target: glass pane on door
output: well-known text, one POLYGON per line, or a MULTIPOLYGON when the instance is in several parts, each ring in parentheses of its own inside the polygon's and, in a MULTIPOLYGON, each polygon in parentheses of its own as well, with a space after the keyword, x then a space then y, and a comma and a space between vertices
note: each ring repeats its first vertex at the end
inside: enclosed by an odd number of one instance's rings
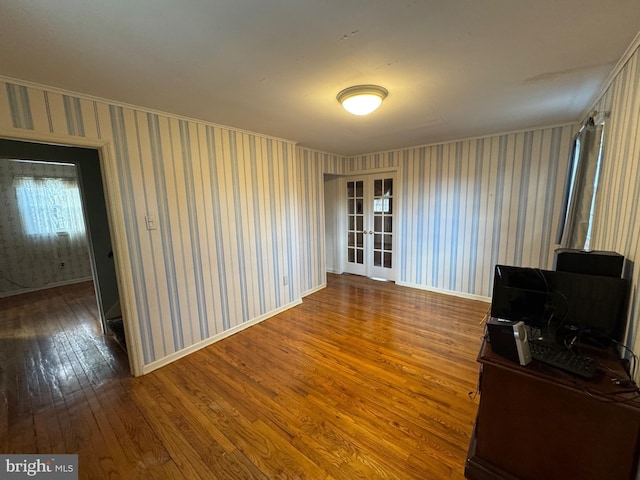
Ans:
POLYGON ((348 238, 347 247, 347 261, 351 263, 364 264, 364 233, 363 229, 364 221, 364 181, 351 181, 347 183, 347 234, 348 238))
POLYGON ((373 256, 373 261, 374 267, 392 268, 392 237, 393 203, 393 178, 386 179, 375 179, 374 184, 373 213, 374 217, 373 222, 374 229, 373 256))

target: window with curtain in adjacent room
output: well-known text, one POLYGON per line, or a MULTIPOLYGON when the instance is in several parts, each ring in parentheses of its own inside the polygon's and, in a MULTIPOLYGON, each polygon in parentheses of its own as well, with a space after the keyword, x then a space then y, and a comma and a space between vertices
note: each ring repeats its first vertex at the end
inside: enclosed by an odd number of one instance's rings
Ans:
POLYGON ((47 237, 68 236, 73 240, 85 237, 85 228, 80 193, 76 179, 62 178, 51 178, 27 176, 16 176, 13 181, 21 219, 23 231, 26 236, 43 238, 47 237))

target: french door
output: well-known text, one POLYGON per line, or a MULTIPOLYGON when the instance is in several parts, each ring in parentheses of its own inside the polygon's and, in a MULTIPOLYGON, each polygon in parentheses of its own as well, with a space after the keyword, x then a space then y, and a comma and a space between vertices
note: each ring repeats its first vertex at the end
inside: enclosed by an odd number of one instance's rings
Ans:
POLYGON ((395 266, 393 234, 394 224, 394 189, 395 177, 393 173, 380 174, 346 178, 346 227, 347 232, 345 272, 376 278, 388 280, 395 280, 395 266))

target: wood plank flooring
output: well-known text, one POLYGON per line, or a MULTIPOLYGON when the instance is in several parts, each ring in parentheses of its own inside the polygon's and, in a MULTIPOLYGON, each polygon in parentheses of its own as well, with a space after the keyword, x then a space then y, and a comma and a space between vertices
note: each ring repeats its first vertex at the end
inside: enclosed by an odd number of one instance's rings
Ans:
POLYGON ((348 275, 329 275, 327 288, 306 297, 300 305, 138 379, 130 377, 125 354, 111 338, 101 336, 91 283, 66 287, 0 300, 0 453, 79 453, 80 478, 236 479, 461 479, 477 405, 468 392, 475 391, 478 372, 477 355, 487 303, 440 295, 348 275))

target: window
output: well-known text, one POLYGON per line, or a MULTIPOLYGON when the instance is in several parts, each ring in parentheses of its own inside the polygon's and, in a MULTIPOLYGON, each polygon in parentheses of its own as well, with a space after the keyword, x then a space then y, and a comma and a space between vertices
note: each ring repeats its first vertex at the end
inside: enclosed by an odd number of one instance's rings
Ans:
POLYGON ((14 177, 14 185, 24 233, 29 236, 51 237, 55 236, 84 237, 85 231, 80 195, 76 179, 56 178, 30 177, 14 177))
POLYGON ((588 250, 591 244, 597 190, 602 161, 604 134, 604 128, 603 123, 595 123, 591 116, 575 137, 569 163, 563 205, 563 209, 561 214, 557 241, 561 247, 588 250))
POLYGON ((584 248, 586 250, 590 249, 591 238, 593 229, 595 206, 596 208, 596 197, 598 186, 602 161, 604 138, 604 124, 600 130, 600 142, 597 157, 596 171, 593 186, 593 194, 589 211, 588 229, 587 230, 584 248))

